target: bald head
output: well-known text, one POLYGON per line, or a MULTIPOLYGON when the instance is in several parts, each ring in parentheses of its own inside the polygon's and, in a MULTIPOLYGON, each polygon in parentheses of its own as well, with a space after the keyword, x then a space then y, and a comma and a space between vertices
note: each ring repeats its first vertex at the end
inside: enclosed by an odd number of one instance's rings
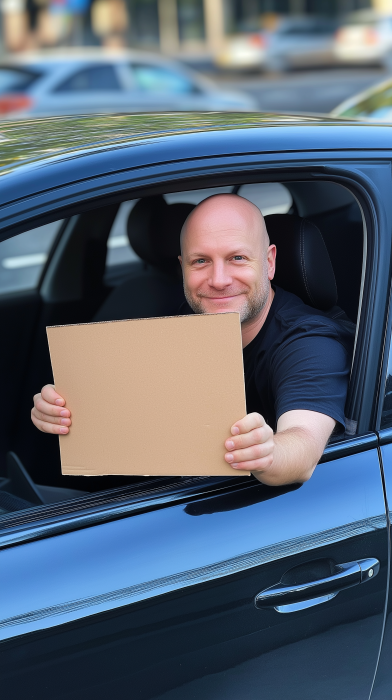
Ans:
POLYGON ((248 236, 254 242, 259 242, 264 250, 269 247, 269 239, 263 216, 258 208, 248 200, 236 194, 219 194, 208 197, 196 206, 186 219, 181 232, 181 248, 182 254, 189 238, 197 231, 204 230, 212 235, 224 230, 237 230, 242 232, 244 236, 248 236))
POLYGON ((211 313, 235 311, 239 313, 243 324, 259 316, 267 301, 271 290, 270 281, 273 277, 275 268, 275 246, 270 246, 264 220, 258 208, 246 199, 234 194, 223 194, 210 197, 202 201, 189 215, 183 227, 181 237, 181 262, 183 273, 185 295, 189 304, 196 313, 211 313))

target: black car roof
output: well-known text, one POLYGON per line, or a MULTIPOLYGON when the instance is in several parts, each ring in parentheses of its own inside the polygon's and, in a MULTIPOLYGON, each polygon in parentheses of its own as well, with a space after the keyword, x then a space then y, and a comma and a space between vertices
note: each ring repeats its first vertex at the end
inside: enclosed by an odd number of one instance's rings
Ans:
POLYGON ((392 129, 387 125, 377 125, 326 117, 281 115, 252 113, 176 113, 172 114, 149 114, 80 116, 4 122, 0 127, 0 163, 1 207, 32 196, 74 183, 152 165, 215 157, 260 154, 336 151, 379 151, 392 149, 392 129))

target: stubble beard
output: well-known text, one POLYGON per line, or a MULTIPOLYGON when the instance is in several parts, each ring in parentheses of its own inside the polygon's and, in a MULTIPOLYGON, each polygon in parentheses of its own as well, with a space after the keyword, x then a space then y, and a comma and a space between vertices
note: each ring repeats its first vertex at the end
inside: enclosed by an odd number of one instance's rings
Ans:
MULTIPOLYGON (((268 275, 263 275, 260 285, 251 293, 247 294, 243 304, 240 309, 236 309, 240 315, 240 320, 241 324, 245 324, 256 318, 262 311, 265 307, 268 301, 270 289, 268 275)), ((207 298, 200 295, 195 298, 191 296, 184 284, 184 293, 187 302, 195 314, 203 314, 212 313, 205 310, 202 299, 207 298)), ((229 312, 230 308, 226 311, 229 312)))

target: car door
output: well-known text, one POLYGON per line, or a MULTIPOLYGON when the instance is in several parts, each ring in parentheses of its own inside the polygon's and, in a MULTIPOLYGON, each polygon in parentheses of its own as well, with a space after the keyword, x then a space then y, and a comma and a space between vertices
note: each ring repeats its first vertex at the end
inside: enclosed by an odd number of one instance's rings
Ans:
POLYGON ((320 465, 311 480, 302 486, 275 488, 261 485, 254 480, 188 479, 169 484, 167 479, 128 496, 124 493, 100 508, 87 496, 83 504, 75 501, 66 517, 43 506, 29 525, 20 515, 6 516, 1 536, 2 595, 0 600, 1 674, 4 696, 38 698, 127 697, 154 698, 283 698, 367 698, 372 684, 381 638, 387 576, 388 546, 383 495, 375 436, 371 435, 332 448, 327 461, 320 465), (266 596, 276 584, 291 594, 270 600, 266 596), (308 589, 298 596, 300 585, 308 589))
MULTIPOLYGON (((361 314, 351 388, 364 409, 352 431, 355 435, 330 445, 311 479, 302 486, 267 487, 250 478, 238 479, 166 478, 86 496, 64 503, 34 508, 0 517, 0 564, 1 578, 0 617, 2 689, 6 697, 29 698, 134 697, 147 698, 277 698, 369 698, 382 639, 388 575, 388 531, 375 421, 371 409, 376 400, 385 328, 384 320, 390 277, 389 163, 328 162, 324 154, 322 176, 340 177, 349 188, 356 182, 367 225, 366 271, 363 277, 361 314)), ((316 179, 319 171, 308 155, 301 159, 301 178, 306 167, 316 179)))

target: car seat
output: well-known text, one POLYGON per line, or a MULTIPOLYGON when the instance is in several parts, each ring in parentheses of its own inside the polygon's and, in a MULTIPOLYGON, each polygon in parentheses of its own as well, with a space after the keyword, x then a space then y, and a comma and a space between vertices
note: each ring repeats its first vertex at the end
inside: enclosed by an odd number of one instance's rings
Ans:
POLYGON ((122 283, 113 289, 92 320, 97 321, 117 320, 135 318, 146 318, 176 315, 184 299, 181 270, 178 258, 180 251, 180 235, 182 226, 194 205, 186 203, 167 204, 162 196, 153 196, 140 199, 130 212, 127 224, 127 232, 131 247, 146 265, 145 269, 122 283))
POLYGON ((338 306, 338 292, 333 267, 322 235, 318 227, 312 222, 299 216, 288 214, 275 214, 264 217, 271 244, 275 244, 277 248, 277 260, 275 276, 273 282, 278 286, 297 295, 308 305, 327 313, 329 317, 345 321, 354 326, 343 309, 338 306))

